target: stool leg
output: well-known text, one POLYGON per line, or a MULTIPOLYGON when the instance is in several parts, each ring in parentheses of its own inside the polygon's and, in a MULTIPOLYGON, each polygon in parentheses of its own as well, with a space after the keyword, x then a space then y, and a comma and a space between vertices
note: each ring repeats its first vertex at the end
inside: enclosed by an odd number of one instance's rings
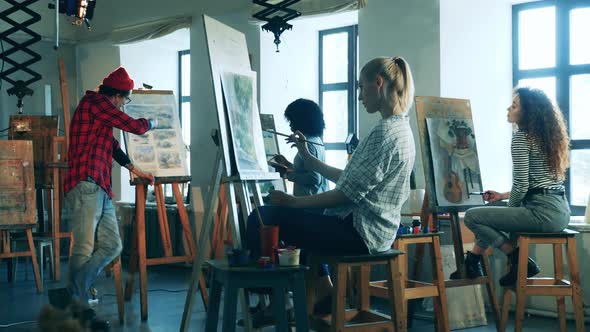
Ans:
POLYGON ((582 295, 582 290, 580 284, 579 269, 577 257, 575 237, 569 237, 567 241, 566 247, 567 253, 567 259, 570 272, 571 284, 573 288, 572 299, 573 306, 576 323, 576 332, 582 332, 585 330, 584 323, 584 317, 582 295))
POLYGON ((389 287, 389 296, 391 308, 391 313, 392 321, 394 318, 395 332, 407 332, 407 321, 406 312, 404 311, 405 303, 404 292, 405 280, 400 270, 401 270, 400 256, 406 255, 403 254, 388 260, 388 268, 387 275, 389 287))
POLYGON ((442 265, 442 256, 440 250, 440 240, 438 236, 434 236, 431 245, 432 264, 433 276, 433 284, 437 286, 438 290, 438 296, 432 299, 436 304, 437 310, 435 310, 436 318, 437 331, 450 331, 450 327, 448 317, 447 303, 445 283, 442 265))
POLYGON ((344 327, 346 314, 345 311, 346 291, 347 285, 347 276, 348 264, 338 263, 336 266, 336 286, 333 294, 332 301, 332 312, 331 331, 342 331, 344 327))
POLYGON ((232 285, 234 284, 231 280, 227 282, 226 287, 224 299, 223 319, 222 330, 224 332, 231 332, 235 331, 236 323, 237 300, 238 296, 238 289, 232 285))
POLYGON ((370 277, 370 273, 371 265, 360 265, 360 271, 358 281, 358 285, 357 289, 359 293, 359 311, 368 311, 370 307, 370 293, 369 289, 370 277))
POLYGON ((505 332, 509 315, 509 310, 511 298, 511 290, 508 288, 504 288, 503 300, 501 317, 500 324, 500 328, 499 332, 505 332))
MULTIPOLYGON (((406 300, 405 295, 405 290, 407 286, 408 278, 408 256, 404 254, 397 256, 397 265, 399 268, 398 272, 399 274, 399 283, 401 288, 402 302, 402 307, 400 307, 403 319, 407 322, 410 322, 410 319, 413 319, 413 301, 406 300), (410 301, 411 312, 412 310, 411 316, 408 311, 409 303, 410 301)), ((408 252, 408 245, 404 239, 399 239, 394 245, 396 249, 406 253, 408 252)), ((411 323, 406 323, 405 329, 407 329, 407 326, 411 323)), ((388 282, 389 286, 393 283, 388 282)))
POLYGON ((40 242, 37 247, 38 251, 37 260, 38 258, 39 265, 40 277, 41 283, 43 286, 44 278, 44 247, 43 247, 40 242))
MULTIPOLYGON (((557 281, 564 278, 563 271, 563 253, 561 244, 553 244, 553 249, 554 273, 554 277, 557 281)), ((558 317, 559 321, 560 331, 565 332, 566 330, 566 321, 565 302, 565 298, 562 296, 557 296, 556 299, 558 317)))
POLYGON ((305 332, 309 331, 307 312, 305 295, 306 295, 305 283, 305 279, 304 272, 301 271, 294 274, 292 283, 294 307, 295 313, 295 317, 296 331, 300 331, 305 332))
POLYGON ((276 327, 277 331, 284 332, 288 331, 288 325, 285 308, 286 298, 285 294, 287 290, 285 287, 275 286, 273 289, 273 300, 274 302, 273 309, 276 321, 276 327))
POLYGON ((220 303, 221 291, 221 284, 216 281, 215 277, 215 273, 213 270, 211 278, 211 290, 209 300, 209 304, 207 310, 207 316, 205 330, 207 332, 216 332, 217 330, 220 303))
POLYGON ((117 299, 118 311, 119 321, 121 325, 124 323, 124 303, 123 290, 121 274, 121 265, 120 258, 115 258, 115 261, 112 267, 113 272, 117 299))
POLYGON ((527 271, 529 247, 529 238, 525 236, 521 236, 519 243, 520 251, 519 249, 518 265, 518 269, 516 285, 516 303, 515 326, 515 331, 518 332, 522 331, 522 327, 524 318, 525 302, 526 298, 527 276, 527 271))
POLYGON ((486 275, 487 279, 486 283, 486 287, 488 295, 488 298, 492 306, 492 310, 494 318, 496 325, 496 330, 499 331, 501 323, 501 319, 500 306, 497 299, 496 294, 494 280, 491 271, 491 266, 489 261, 489 257, 487 253, 484 253, 482 256, 484 271, 486 275))

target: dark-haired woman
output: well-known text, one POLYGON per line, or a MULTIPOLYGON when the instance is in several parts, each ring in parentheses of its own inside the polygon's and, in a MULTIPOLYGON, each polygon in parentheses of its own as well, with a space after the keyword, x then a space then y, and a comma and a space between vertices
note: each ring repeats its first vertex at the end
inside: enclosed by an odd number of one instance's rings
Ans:
MULTIPOLYGON (((325 151, 322 138, 325 125, 322 109, 313 101, 301 98, 294 101, 288 105, 284 113, 285 117, 288 121, 292 132, 299 131, 305 135, 308 141, 319 144, 308 144, 307 148, 310 154, 320 161, 325 162, 325 151)), ((295 157, 292 164, 283 155, 278 155, 273 158, 276 162, 283 165, 285 169, 280 173, 286 179, 294 183, 293 190, 293 196, 302 196, 318 194, 328 190, 328 180, 318 172, 311 170, 306 167, 302 154, 298 152, 295 157)))
MULTIPOLYGON (((568 163, 568 153, 569 141, 564 120, 560 111, 541 90, 527 88, 517 88, 514 92, 513 102, 508 109, 507 121, 519 126, 512 139, 511 150, 513 165, 513 184, 510 192, 501 193, 490 190, 484 194, 484 201, 493 202, 508 199, 508 207, 495 206, 474 208, 467 211, 465 217, 465 224, 476 235, 476 243, 472 251, 466 254, 466 274, 470 279, 482 276, 481 256, 488 247, 497 247, 507 255, 510 265, 510 271, 500 279, 500 284, 505 287, 516 283, 518 260, 518 250, 513 239, 507 237, 506 233, 517 232, 560 232, 568 225, 570 216, 569 206, 565 196, 565 189, 563 183, 568 163)), ((529 257, 527 269, 528 278, 537 274, 541 271, 535 262, 529 257)))

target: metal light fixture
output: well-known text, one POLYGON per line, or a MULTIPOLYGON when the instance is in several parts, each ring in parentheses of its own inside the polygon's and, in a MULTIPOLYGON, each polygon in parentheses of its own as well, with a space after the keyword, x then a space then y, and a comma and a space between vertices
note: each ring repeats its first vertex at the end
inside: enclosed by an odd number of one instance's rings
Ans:
POLYGON ((269 2, 273 0, 253 0, 253 3, 265 7, 264 9, 254 14, 253 17, 259 20, 268 22, 262 26, 262 30, 272 32, 275 38, 274 42, 277 48, 276 52, 279 52, 278 47, 281 42, 280 39, 280 35, 286 30, 292 30, 292 25, 286 22, 301 15, 301 13, 288 7, 300 1, 301 0, 284 0, 274 4, 269 2))

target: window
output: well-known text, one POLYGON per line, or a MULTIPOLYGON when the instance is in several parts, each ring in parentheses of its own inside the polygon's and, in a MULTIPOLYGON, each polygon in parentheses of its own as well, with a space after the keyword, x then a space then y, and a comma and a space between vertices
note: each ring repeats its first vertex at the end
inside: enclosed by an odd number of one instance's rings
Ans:
POLYGON ((326 163, 340 168, 345 166, 347 158, 345 143, 346 138, 349 133, 358 133, 357 115, 358 103, 356 92, 358 71, 358 25, 319 31, 319 103, 324 113, 324 117, 327 125, 324 134, 324 141, 326 149, 326 163))
POLYGON ((179 68, 178 72, 179 82, 178 90, 179 98, 179 116, 182 129, 182 133, 183 139, 188 148, 187 151, 187 165, 190 170, 190 144, 191 140, 190 133, 190 64, 190 50, 179 51, 179 62, 178 60, 179 68))
POLYGON ((587 1, 572 0, 568 1, 543 1, 521 4, 513 6, 513 85, 525 85, 541 89, 560 106, 568 125, 571 142, 570 167, 565 183, 567 195, 571 205, 572 215, 583 215, 590 192, 590 182, 587 177, 590 172, 590 128, 587 124, 590 120, 590 47, 588 40, 588 31, 590 31, 590 6, 587 1))

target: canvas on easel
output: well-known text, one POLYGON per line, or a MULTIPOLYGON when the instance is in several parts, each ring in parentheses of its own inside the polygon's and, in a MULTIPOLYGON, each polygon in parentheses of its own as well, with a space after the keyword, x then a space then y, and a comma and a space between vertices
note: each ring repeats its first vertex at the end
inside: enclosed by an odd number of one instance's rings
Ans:
POLYGON ((236 172, 241 176, 251 174, 268 173, 268 167, 266 161, 259 114, 256 102, 256 72, 250 72, 239 73, 226 71, 221 75, 225 103, 226 107, 230 132, 229 138, 232 143, 234 159, 236 164, 236 172))
POLYGON ((472 119, 463 118, 432 118, 426 118, 434 176, 437 204, 443 206, 481 205, 484 203, 481 195, 472 193, 482 191, 481 175, 472 119))
MULTIPOLYGON (((268 160, 280 153, 278 143, 277 136, 272 132, 276 132, 276 128, 273 114, 260 114, 260 118, 264 145, 266 158, 268 160)), ((284 179, 275 180, 266 182, 262 182, 260 188, 262 194, 267 195, 269 190, 277 190, 281 191, 286 192, 286 185, 284 179)), ((269 164, 269 172, 272 168, 269 164)))
POLYGON ((133 164, 143 171, 152 173, 156 177, 167 177, 188 176, 190 173, 187 166, 186 157, 186 148, 183 141, 176 99, 171 91, 145 90, 134 90, 131 97, 132 101, 123 107, 124 112, 134 118, 157 119, 156 127, 142 135, 137 135, 124 132, 124 136, 127 152, 133 164))
MULTIPOLYGON (((464 200, 468 195, 462 193, 471 190, 471 179, 468 187, 461 180, 470 178, 466 171, 461 178, 460 174, 468 168, 479 175, 479 166, 467 165, 477 160, 477 156, 473 132, 469 133, 469 129, 473 130, 471 107, 469 100, 437 97, 416 96, 415 100, 419 142, 421 149, 423 161, 427 201, 424 202, 423 214, 432 217, 433 222, 438 229, 439 214, 447 214, 452 236, 454 253, 455 269, 459 274, 458 279, 445 281, 446 288, 462 287, 485 284, 497 328, 500 324, 500 311, 494 288, 494 281, 491 275, 490 264, 487 255, 483 255, 482 262, 487 275, 474 279, 467 279, 465 274, 463 241, 459 219, 459 212, 463 212, 470 208, 483 205, 483 200, 481 196, 476 196, 471 200, 464 200), (455 161, 452 156, 459 151, 469 158, 463 158, 460 163, 455 161)), ((466 297, 467 292, 461 292, 455 297, 448 296, 449 305, 471 305, 472 297, 466 297)), ((416 262, 420 262, 423 256, 423 246, 416 248, 416 262)), ((481 179, 474 180, 473 191, 481 187, 481 179)), ((480 321, 485 321, 485 312, 479 311, 480 321)), ((414 274, 418 273, 416 267, 416 263, 414 274)))

